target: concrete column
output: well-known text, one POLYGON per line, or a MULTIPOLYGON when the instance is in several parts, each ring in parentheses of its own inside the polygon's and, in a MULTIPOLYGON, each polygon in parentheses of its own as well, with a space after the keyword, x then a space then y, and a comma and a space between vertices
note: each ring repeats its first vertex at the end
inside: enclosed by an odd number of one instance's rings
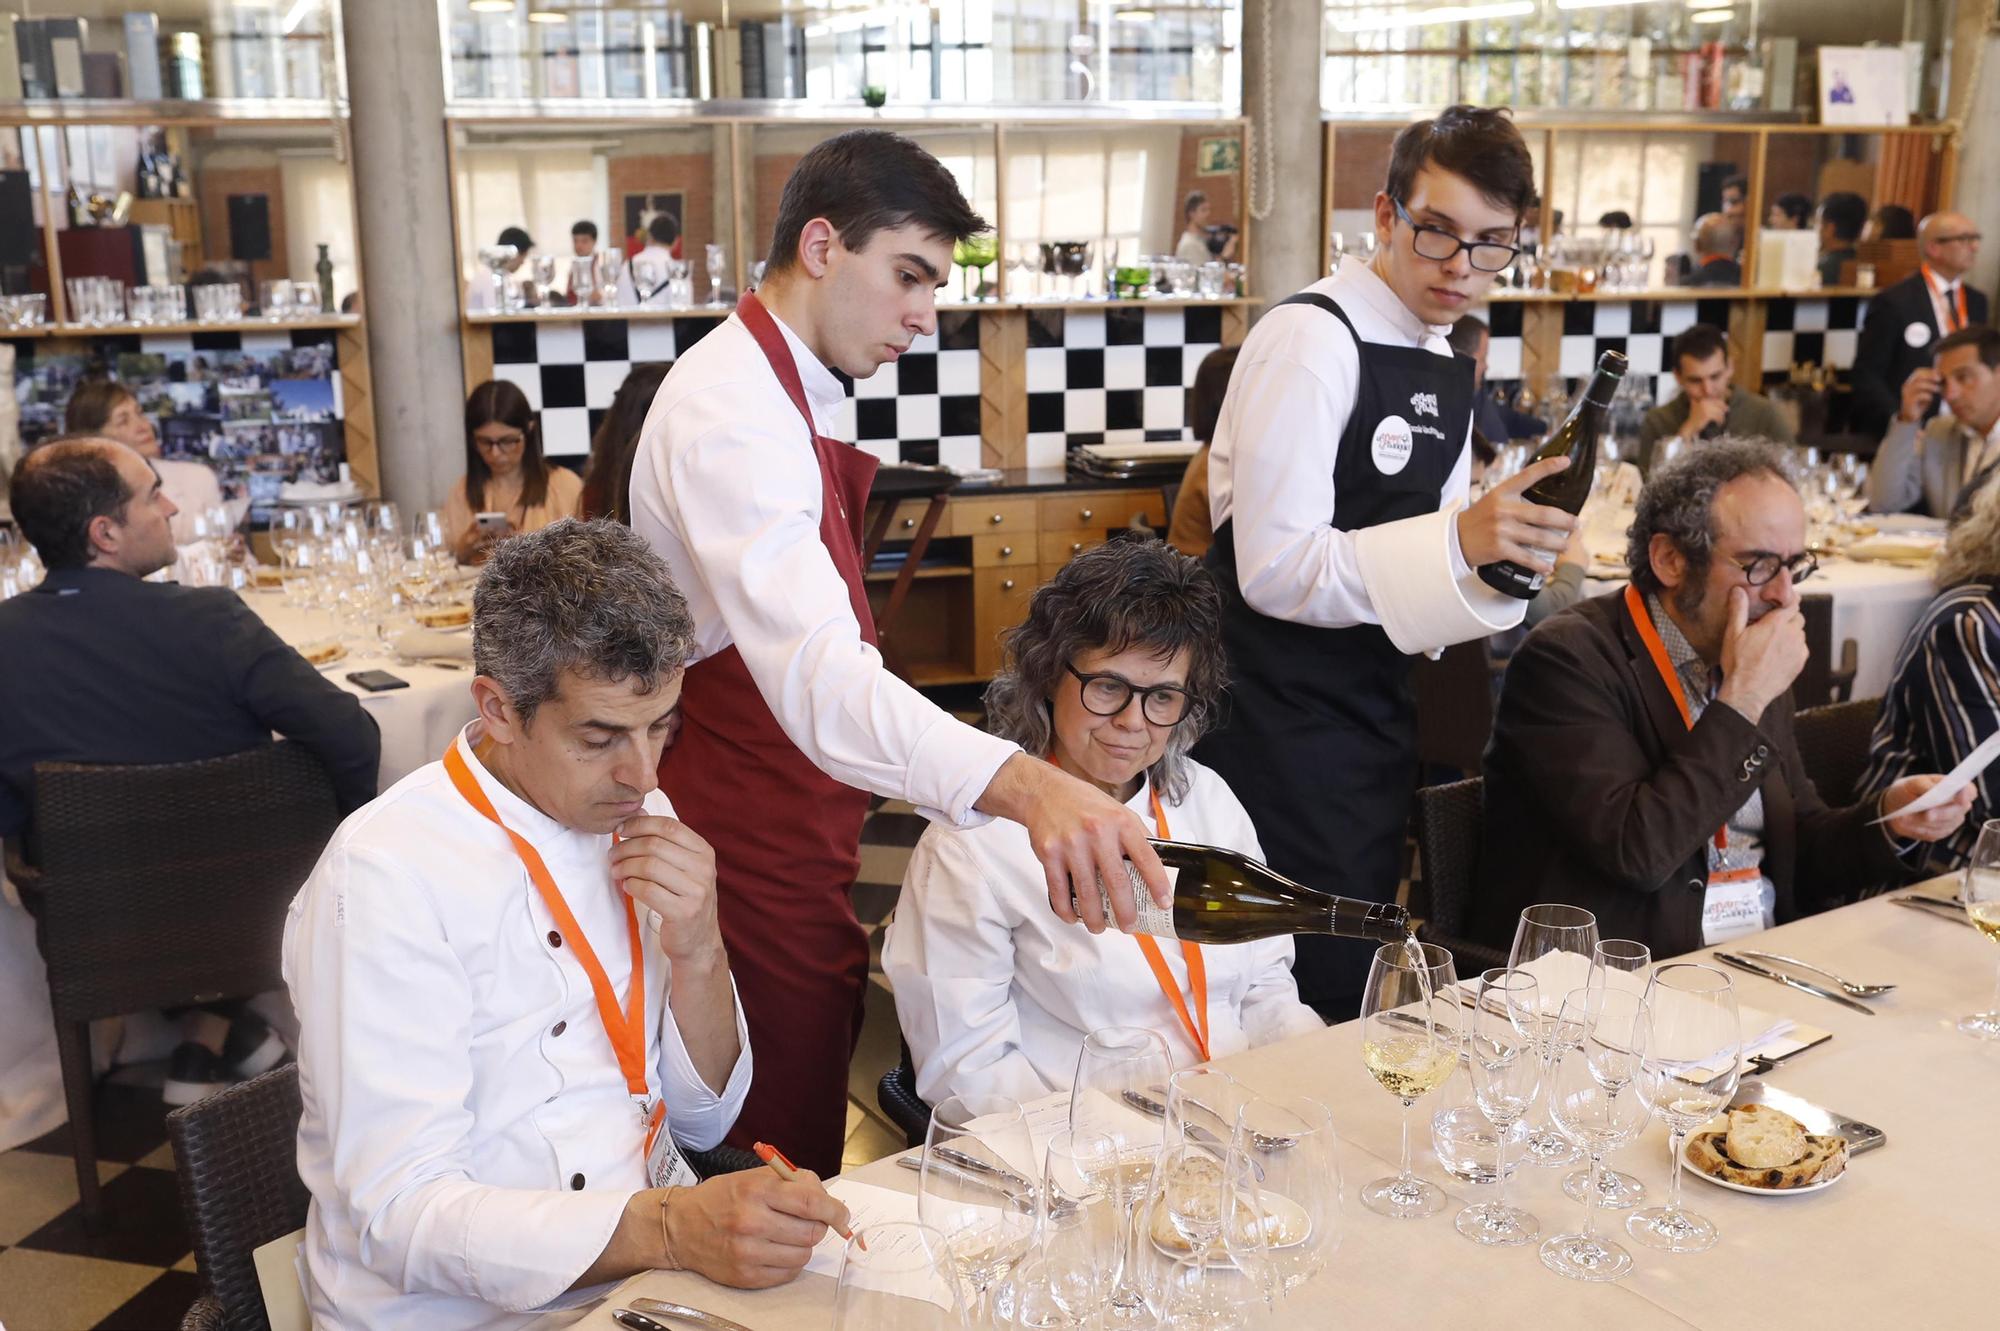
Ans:
POLYGON ((1322 42, 1322 5, 1298 0, 1248 0, 1244 7, 1244 105, 1254 124, 1248 149, 1253 161, 1246 180, 1252 208, 1271 203, 1270 215, 1255 218, 1249 267, 1251 290, 1270 306, 1326 274, 1320 249, 1323 162, 1320 82, 1322 42))
MULTIPOLYGON (((1955 208, 1969 217, 1986 238, 1974 268, 1966 280, 1992 298, 2000 292, 2000 35, 1979 35, 1975 29, 1965 37, 1966 44, 1983 43, 1984 59, 1976 85, 1954 89, 1954 111, 1964 127, 1960 140, 1955 208)), ((1973 61, 1966 60, 1963 72, 1969 86, 1973 61)))
POLYGON ((439 506, 463 469, 463 385, 458 296, 451 227, 453 197, 447 166, 441 33, 436 6, 401 0, 345 0, 343 12, 364 307, 384 494, 412 510, 439 506))

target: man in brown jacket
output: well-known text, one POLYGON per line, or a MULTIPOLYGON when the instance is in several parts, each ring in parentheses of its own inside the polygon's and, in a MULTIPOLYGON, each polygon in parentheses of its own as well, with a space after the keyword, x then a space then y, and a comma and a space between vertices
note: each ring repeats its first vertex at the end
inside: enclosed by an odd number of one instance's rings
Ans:
POLYGON ((1803 769, 1794 740, 1790 685, 1808 658, 1796 586, 1813 572, 1802 505, 1778 449, 1756 441, 1726 438, 1700 445, 1658 468, 1640 497, 1628 544, 1629 588, 1581 603, 1537 627, 1509 665, 1485 766, 1486 836, 1474 916, 1478 937, 1510 938, 1519 909, 1538 902, 1565 902, 1595 911, 1602 935, 1641 939, 1663 958, 1725 941, 1799 915, 1817 901, 1896 878, 1907 842, 1938 840, 1959 826, 1969 806, 1969 790, 1933 810, 1871 824, 1937 784, 1938 775, 1907 776, 1874 801, 1839 810, 1824 805, 1803 769))

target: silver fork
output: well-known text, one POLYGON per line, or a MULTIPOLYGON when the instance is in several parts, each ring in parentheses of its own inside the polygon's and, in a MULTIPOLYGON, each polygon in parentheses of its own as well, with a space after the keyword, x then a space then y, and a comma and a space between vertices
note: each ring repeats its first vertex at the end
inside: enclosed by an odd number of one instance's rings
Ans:
POLYGON ((1737 949, 1740 955, 1761 961, 1799 967, 1831 980, 1851 997, 1860 998, 1875 997, 1887 994, 1895 990, 1897 986, 1893 984, 1866 984, 1849 981, 1824 968, 1798 958, 1765 952, 1737 949))

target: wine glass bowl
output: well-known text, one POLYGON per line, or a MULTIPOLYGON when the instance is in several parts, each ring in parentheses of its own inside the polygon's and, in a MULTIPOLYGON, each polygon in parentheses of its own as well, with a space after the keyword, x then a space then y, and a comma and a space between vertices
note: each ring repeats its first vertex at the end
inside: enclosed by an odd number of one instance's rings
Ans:
POLYGON ((1371 1077, 1403 1105, 1401 1167, 1395 1177, 1376 1180, 1361 1190, 1363 1204, 1377 1213, 1400 1219, 1415 1219, 1435 1214, 1444 1207, 1444 1191, 1413 1173, 1409 1114, 1416 1101, 1443 1084, 1457 1067, 1460 1051, 1457 983, 1451 953, 1435 945, 1411 942, 1382 945, 1375 954, 1362 1000, 1362 1059, 1371 1077))
POLYGON ((940 1233, 971 1304, 983 1308, 992 1288, 1028 1250, 1034 1233, 1037 1203, 1031 1138, 1020 1103, 1003 1096, 974 1095, 947 1098, 934 1107, 921 1159, 918 1186, 918 1220, 940 1233))
POLYGON ((963 1331, 968 1324, 946 1239, 933 1228, 917 1223, 894 1222, 871 1226, 856 1232, 845 1248, 834 1297, 833 1331, 963 1331))
MULTIPOLYGON (((1587 984, 1600 938, 1596 918, 1589 910, 1561 903, 1538 903, 1522 910, 1508 961, 1511 968, 1528 970, 1539 980, 1544 1058, 1544 1082, 1555 1051, 1556 1030, 1552 1027, 1566 993, 1587 984)), ((1555 1129, 1545 1108, 1539 1118, 1531 1115, 1527 1162, 1548 1168, 1573 1164, 1581 1153, 1571 1140, 1555 1129)))
POLYGON ((1668 1126, 1672 1176, 1668 1205, 1635 1211, 1627 1218, 1627 1233, 1638 1242, 1661 1250, 1680 1253, 1704 1251, 1717 1240, 1713 1223, 1681 1207, 1684 1138, 1726 1109, 1738 1084, 1742 1039, 1736 998, 1730 976, 1713 967, 1685 962, 1662 965, 1655 970, 1633 1029, 1636 1085, 1641 1099, 1668 1126))
POLYGON ((1135 1218, 1144 1203, 1164 1137, 1164 1121, 1139 1112, 1126 1098, 1128 1094, 1151 1095, 1150 1088, 1168 1084, 1173 1075, 1172 1059, 1163 1038, 1155 1031, 1131 1027, 1106 1027, 1091 1032, 1083 1042, 1072 1084, 1069 1127, 1073 1133, 1098 1133, 1113 1143, 1113 1162, 1104 1183, 1119 1222, 1119 1244, 1104 1316, 1112 1325, 1151 1325, 1152 1313, 1137 1278, 1135 1218))
MULTIPOLYGON (((1972 924, 1987 939, 2000 944, 2000 820, 1989 820, 1982 827, 1963 875, 1960 899, 1972 924)), ((1957 1023, 1958 1032, 1989 1042, 2000 1038, 2000 968, 1996 968, 1994 999, 1986 1011, 1967 1015, 1957 1023)))

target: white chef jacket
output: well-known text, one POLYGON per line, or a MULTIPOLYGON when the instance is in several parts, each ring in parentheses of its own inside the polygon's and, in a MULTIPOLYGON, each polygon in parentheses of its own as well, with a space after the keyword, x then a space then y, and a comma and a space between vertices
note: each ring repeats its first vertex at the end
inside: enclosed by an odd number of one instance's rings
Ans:
POLYGON ((671 290, 667 283, 667 264, 675 258, 670 247, 648 244, 630 257, 621 269, 618 281, 618 293, 621 306, 628 308, 671 309, 671 290), (637 287, 632 265, 640 262, 654 263, 658 271, 653 290, 642 299, 642 294, 637 287))
MULTIPOLYGON (((1201 1058, 1134 939, 1112 930, 1098 936, 1061 922, 1047 907, 1046 880, 1022 826, 998 820, 974 828, 929 827, 913 852, 885 941, 883 960, 916 1072, 918 1094, 931 1103, 949 1095, 998 1094, 1025 1101, 1071 1087, 1080 1046, 1090 1031, 1113 1025, 1148 1027, 1162 1034, 1179 1068, 1199 1063, 1201 1058)), ((1215 1058, 1324 1026, 1299 998, 1291 970, 1294 942, 1284 937, 1251 943, 1205 946, 1211 1054, 1215 1058)), ((1249 816, 1218 774, 1189 760, 1192 780, 1185 800, 1164 803, 1173 838, 1263 855, 1249 816)), ((1193 1016, 1186 963, 1178 943, 1160 939, 1160 952, 1193 1016)), ((1144 783, 1128 805, 1156 836, 1149 785, 1144 783)))
MULTIPOLYGON (((300 1021, 299 1063, 304 1101, 297 1161, 313 1196, 298 1268, 317 1327, 417 1328, 521 1326, 562 1295, 604 1250, 632 1194, 645 1188, 642 1127, 574 947, 561 933, 505 834, 463 800, 439 762, 428 763, 343 821, 290 909, 283 945, 284 974, 300 1021)), ((539 850, 623 1005, 631 979, 623 896, 609 876, 610 836, 571 831, 515 796, 476 761, 477 721, 454 741, 502 820, 539 850)), ((649 1088, 665 1099, 672 1138, 690 1150, 713 1147, 737 1117, 751 1080, 751 1053, 739 1004, 735 1021, 742 1050, 720 1096, 699 1079, 666 1004, 670 965, 658 947, 657 916, 641 911, 647 996, 649 1088)), ((672 813, 658 790, 645 799, 648 814, 672 813)))
MULTIPOLYGON (((749 331, 734 314, 674 363, 643 425, 631 480, 632 527, 666 560, 693 613, 696 660, 737 647, 760 693, 791 742, 823 772, 848 785, 913 802, 923 813, 962 824, 983 819, 971 806, 1017 747, 952 718, 886 669, 879 652, 862 640, 845 584, 820 537, 823 483, 803 422, 749 331)), ((776 321, 795 360, 819 433, 826 436, 845 395, 840 382, 782 322, 776 321)))
MULTIPOLYGON (((1232 373, 1209 456, 1211 519, 1216 530, 1231 518, 1242 595, 1252 608, 1267 616, 1323 628, 1380 623, 1404 651, 1428 651, 1519 624, 1528 604, 1487 587, 1467 565, 1459 546, 1455 513, 1468 502, 1471 431, 1442 493, 1441 512, 1347 532, 1333 527, 1335 459, 1358 391, 1359 355, 1347 328, 1321 308, 1288 305, 1271 308, 1247 337, 1232 373)), ((1335 275, 1305 289, 1334 299, 1366 342, 1425 349, 1449 358, 1448 329, 1424 324, 1362 260, 1348 256, 1335 275)))

